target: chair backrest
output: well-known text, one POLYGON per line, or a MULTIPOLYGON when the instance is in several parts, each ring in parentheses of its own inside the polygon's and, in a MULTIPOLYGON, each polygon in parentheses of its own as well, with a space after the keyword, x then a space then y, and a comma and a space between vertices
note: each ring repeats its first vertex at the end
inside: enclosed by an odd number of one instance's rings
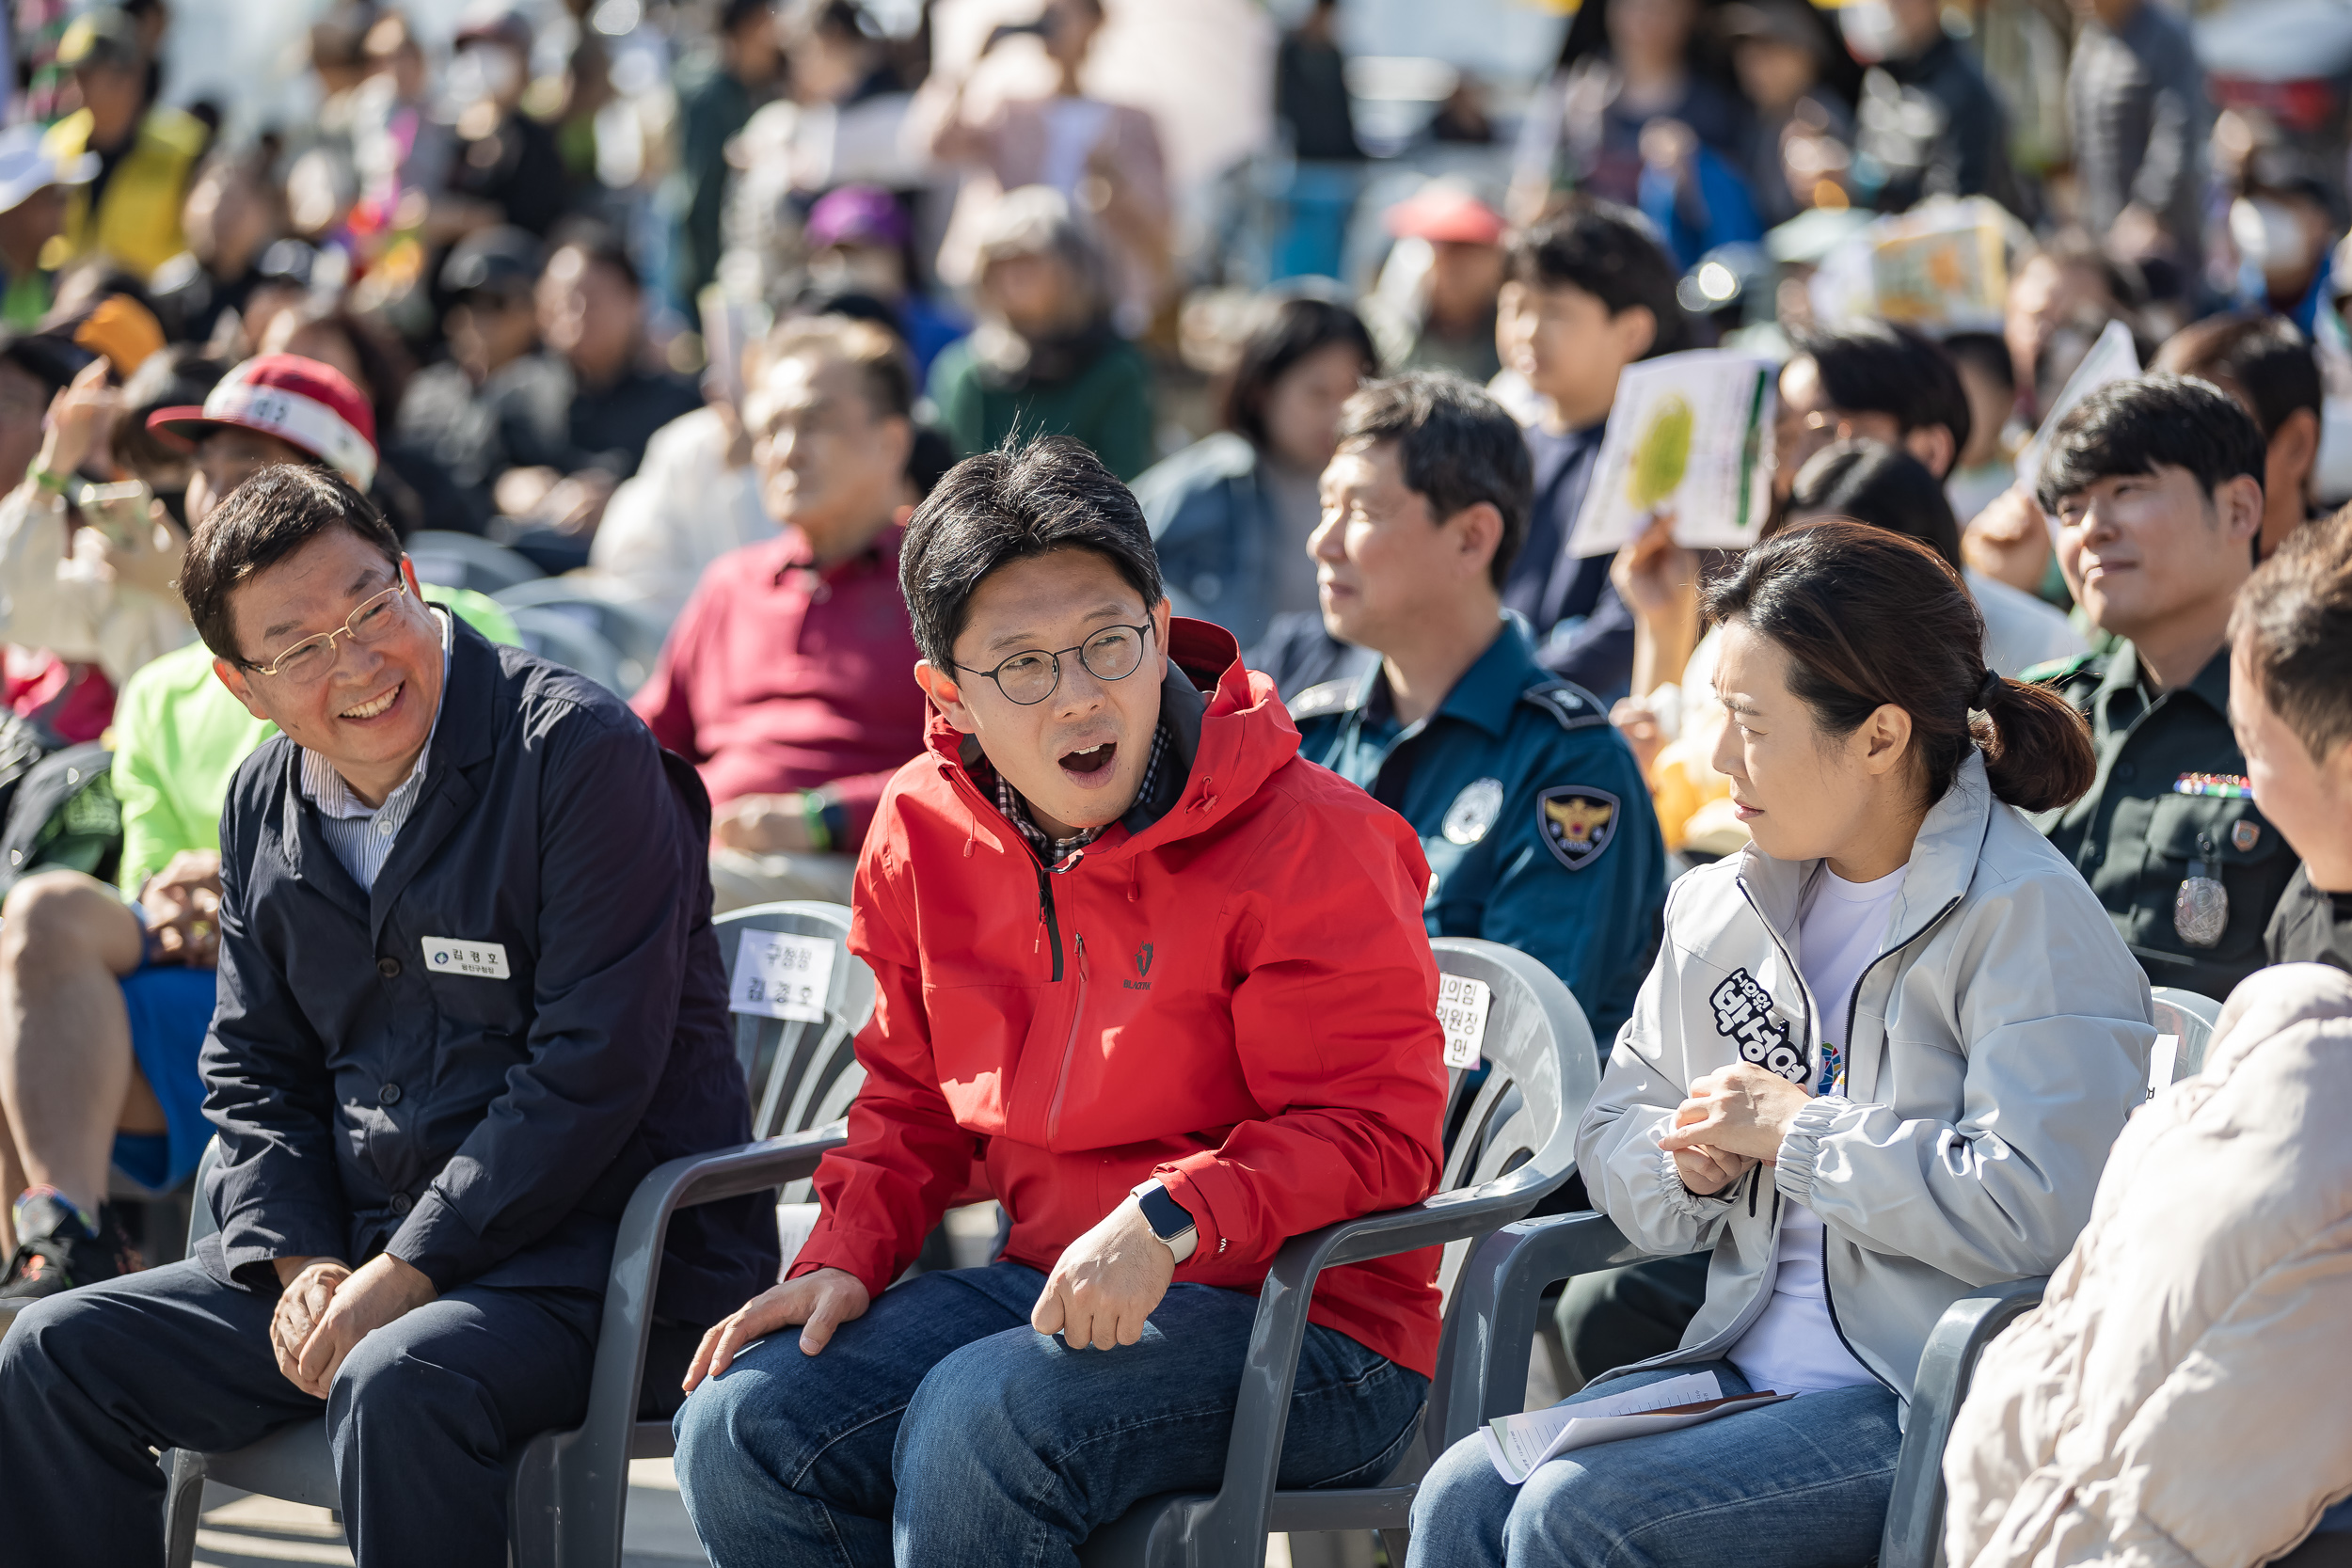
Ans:
POLYGON ((668 631, 657 612, 592 579, 566 577, 535 578, 499 591, 492 596, 510 612, 529 609, 543 609, 565 614, 602 638, 619 654, 620 673, 627 690, 633 692, 651 676, 668 631))
MULTIPOLYGON (((872 973, 847 949, 850 912, 841 906, 817 902, 779 902, 735 911, 715 920, 733 999, 739 995, 737 979, 745 933, 771 933, 831 944, 831 956, 820 1019, 781 1019, 749 1011, 735 1012, 736 1045, 753 1093, 755 1139, 818 1129, 843 1119, 864 1079, 854 1056, 854 1037, 871 1017, 876 1001, 872 973)), ((808 1201, 810 1182, 800 1180, 783 1189, 784 1202, 808 1201)))
POLYGON ((2221 1004, 2204 994, 2165 986, 2153 990, 2154 1021, 2158 1037, 2151 1064, 2151 1093, 2201 1071, 2221 1010, 2221 1004))
POLYGON ((411 534, 405 544, 421 580, 441 586, 491 594, 543 575, 537 566, 516 551, 476 535, 448 531, 426 530, 411 534))
MULTIPOLYGON (((1447 1126, 1454 1129, 1439 1189, 1448 1192, 1473 1188, 1533 1164, 1553 1187, 1572 1173, 1572 1134, 1598 1085, 1598 1061, 1588 1020, 1566 986, 1549 969, 1521 952, 1477 939, 1438 938, 1432 943, 1442 976, 1485 986, 1489 999, 1478 1047, 1486 1075, 1472 1085, 1468 1069, 1451 1071, 1447 1126)), ((1471 1241, 1448 1243, 1439 1283, 1448 1295, 1471 1241)))
POLYGON ((568 667, 626 699, 636 689, 627 683, 620 654, 597 632, 560 609, 549 607, 524 607, 508 610, 526 650, 568 667))

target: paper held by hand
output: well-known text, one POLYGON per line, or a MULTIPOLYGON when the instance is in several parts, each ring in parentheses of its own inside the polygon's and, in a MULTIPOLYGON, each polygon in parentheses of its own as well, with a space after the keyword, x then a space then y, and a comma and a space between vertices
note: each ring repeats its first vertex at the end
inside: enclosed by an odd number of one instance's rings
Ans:
POLYGON ((2066 415, 2093 393, 2113 383, 2137 377, 2142 372, 2129 327, 2120 320, 2108 323, 2064 385, 2042 422, 2034 437, 2019 454, 2016 465, 2019 483, 2028 496, 2036 493, 2056 427, 2066 415))
POLYGON ((1715 1373, 1707 1371, 1669 1378, 1621 1394, 1496 1418, 1481 1430, 1490 1460, 1508 1484, 1521 1485, 1539 1465, 1566 1452, 1595 1444, 1684 1428, 1796 1397, 1767 1390, 1740 1396, 1724 1396, 1715 1373))
POLYGON ((1570 551, 1579 558, 1613 553, 1641 534, 1661 513, 1673 515, 1675 542, 1692 548, 1743 548, 1755 542, 1771 504, 1772 427, 1777 372, 1772 360, 1717 349, 1663 356, 1628 367, 1621 376, 1589 487, 1571 535, 1570 551))

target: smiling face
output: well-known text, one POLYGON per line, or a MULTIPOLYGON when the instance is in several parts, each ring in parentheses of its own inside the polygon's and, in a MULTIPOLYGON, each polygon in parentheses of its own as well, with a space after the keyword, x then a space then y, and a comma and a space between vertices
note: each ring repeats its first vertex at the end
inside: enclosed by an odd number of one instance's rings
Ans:
POLYGON ((917 680, 954 727, 977 738, 991 764, 1026 800, 1037 825, 1055 838, 1115 821, 1131 808, 1139 790, 1158 717, 1169 619, 1168 601, 1148 607, 1109 559, 1089 549, 1069 548, 1014 562, 989 574, 971 595, 953 650, 957 669, 942 672, 925 661, 916 666, 917 680), (1059 654, 1059 680, 1045 700, 1027 705, 1013 703, 985 673, 1031 649, 1059 654), (1103 680, 1084 666, 1074 650, 1116 626, 1151 625, 1140 665, 1123 679, 1103 680))
POLYGON ((2161 463, 2154 473, 2106 476, 2058 500, 2058 559, 2073 594, 2101 629, 2136 641, 2168 623, 2225 607, 2251 571, 2250 541, 2262 525, 2261 485, 2249 475, 2230 479, 2207 495, 2188 468, 2161 463))
POLYGON ((242 665, 216 658, 215 672, 252 714, 277 723, 297 745, 320 754, 366 800, 377 803, 405 778, 429 737, 443 689, 443 657, 439 624, 422 603, 412 569, 405 560, 397 566, 376 547, 345 527, 335 525, 231 590, 226 601, 242 665), (391 600, 391 619, 383 635, 367 643, 350 636, 338 637, 332 663, 322 678, 304 682, 261 671, 307 637, 341 629, 363 603, 402 582, 409 592, 391 600))
POLYGON ((1900 708, 1883 706, 1847 737, 1825 735, 1808 705, 1789 689, 1792 663, 1782 648, 1736 617, 1725 624, 1713 689, 1728 715, 1710 761, 1728 779, 1737 813, 1760 849, 1776 859, 1796 862, 1828 858, 1836 870, 1851 848, 1883 838, 1890 809, 1899 810, 1908 760, 1910 719, 1900 708))

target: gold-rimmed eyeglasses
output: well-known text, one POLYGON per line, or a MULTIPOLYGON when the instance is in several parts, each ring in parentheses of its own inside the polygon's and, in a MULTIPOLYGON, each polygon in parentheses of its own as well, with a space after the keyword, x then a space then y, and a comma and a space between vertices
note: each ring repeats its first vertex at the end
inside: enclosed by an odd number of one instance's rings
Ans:
POLYGON ((283 651, 268 665, 248 665, 255 673, 298 684, 312 684, 330 673, 337 661, 337 641, 347 636, 361 646, 376 643, 395 630, 402 620, 402 598, 409 593, 405 579, 363 601, 353 610, 342 627, 304 639, 283 651))

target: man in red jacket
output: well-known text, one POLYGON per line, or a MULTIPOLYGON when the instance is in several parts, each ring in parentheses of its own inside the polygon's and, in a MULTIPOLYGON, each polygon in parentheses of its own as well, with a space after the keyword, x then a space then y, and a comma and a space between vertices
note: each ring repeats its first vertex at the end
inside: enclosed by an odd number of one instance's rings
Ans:
MULTIPOLYGON (((1260 1281, 1287 1238, 1426 1196, 1438 1177, 1444 1083, 1435 968, 1420 912, 1428 871, 1411 827, 1362 791, 1296 757, 1298 738, 1268 678, 1244 669, 1230 633, 1170 616, 1145 522, 1128 490, 1075 442, 1051 440, 972 458, 952 470, 909 525, 899 566, 933 715, 926 753, 900 769, 883 797, 858 869, 851 946, 876 974, 877 1012, 857 1044, 867 1080, 850 1113, 849 1144, 818 1172, 822 1216, 787 1277, 705 1338, 677 1424, 680 1485, 718 1568, 758 1563, 1075 1563, 1075 1545, 1147 1495, 1218 1484, 1260 1281), (1013 1229, 998 1262, 891 1284, 975 1177, 1009 1209, 1013 1229)), ((1328 1270, 1316 1284, 1284 1451, 1283 1486, 1377 1484, 1410 1438, 1438 1338, 1438 1249, 1328 1270)))

